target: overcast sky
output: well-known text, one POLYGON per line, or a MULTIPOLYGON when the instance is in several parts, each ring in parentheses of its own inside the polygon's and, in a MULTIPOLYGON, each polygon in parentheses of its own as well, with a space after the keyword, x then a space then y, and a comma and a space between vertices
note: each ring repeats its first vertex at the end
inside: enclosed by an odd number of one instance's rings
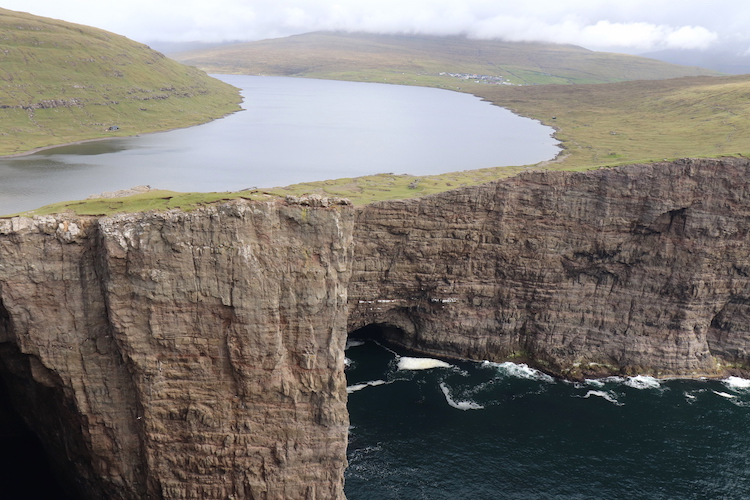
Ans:
POLYGON ((2 0, 2 7, 97 27, 124 35, 140 42, 249 41, 320 30, 364 31, 383 33, 463 34, 476 38, 497 38, 514 41, 543 41, 575 44, 594 50, 640 53, 669 48, 705 49, 730 43, 745 50, 750 47, 750 3, 743 0, 606 0, 244 0, 2 0))

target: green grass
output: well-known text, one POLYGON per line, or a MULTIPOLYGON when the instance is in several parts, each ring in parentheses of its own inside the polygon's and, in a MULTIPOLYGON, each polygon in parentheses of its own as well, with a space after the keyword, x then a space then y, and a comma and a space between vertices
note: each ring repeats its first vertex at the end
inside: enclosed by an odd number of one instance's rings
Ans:
POLYGON ((93 28, 1 9, 0 10, 0 155, 22 153, 39 148, 84 140, 137 134, 190 126, 223 116, 239 109, 240 96, 235 88, 208 76, 201 71, 177 63, 143 45, 114 34, 93 28), (118 131, 108 131, 111 126, 119 127, 118 131))
POLYGON ((279 195, 254 189, 236 192, 184 193, 165 190, 155 190, 131 196, 118 198, 100 198, 94 199, 62 202, 49 205, 30 211, 0 217, 7 218, 18 216, 38 216, 62 213, 73 213, 78 215, 107 216, 119 213, 162 211, 177 209, 185 211, 191 211, 199 207, 214 203, 236 199, 260 200, 264 201, 278 199, 279 195))
POLYGON ((181 59, 219 71, 253 74, 272 74, 428 86, 468 92, 555 128, 564 149, 558 160, 537 166, 523 166, 422 177, 384 175, 306 183, 273 191, 298 194, 307 191, 350 197, 356 204, 392 198, 421 196, 458 186, 475 184, 512 175, 526 168, 577 170, 685 157, 707 157, 750 154, 750 76, 679 76, 711 73, 631 56, 591 52, 580 47, 476 41, 453 37, 407 37, 356 34, 318 33, 224 47, 177 56, 181 59), (458 73, 503 74, 516 83, 537 84, 518 86, 480 84, 439 75, 445 71, 458 73))
MULTIPOLYGON (((423 47, 423 57, 418 59, 410 48, 400 55, 393 55, 393 38, 384 46, 369 36, 353 37, 359 45, 357 58, 348 60, 339 52, 315 54, 326 47, 321 43, 306 44, 304 36, 282 39, 283 52, 275 49, 268 53, 253 49, 253 58, 267 68, 280 68, 278 75, 304 63, 311 67, 312 56, 337 63, 321 64, 303 73, 307 76, 363 81, 373 81, 447 88, 467 92, 554 127, 565 149, 557 161, 534 165, 466 171, 421 177, 388 174, 320 181, 270 189, 254 196, 266 197, 308 193, 345 197, 358 204, 390 199, 419 197, 463 186, 470 186, 513 175, 530 168, 581 170, 632 163, 659 161, 684 157, 706 157, 750 155, 750 76, 712 77, 706 76, 593 84, 507 86, 479 84, 437 75, 439 66, 427 54, 438 42, 437 37, 430 38, 423 47), (363 59, 365 53, 370 64, 366 69, 353 64, 363 59)), ((245 194, 185 194, 184 202, 174 193, 164 196, 147 193, 132 201, 125 200, 60 204, 45 208, 43 213, 71 210, 81 213, 107 214, 120 211, 185 208, 245 194)), ((591 52, 578 48, 562 47, 555 58, 548 54, 536 57, 539 67, 534 70, 508 64, 511 74, 520 79, 539 78, 538 83, 549 83, 553 79, 585 80, 582 70, 576 75, 550 72, 543 61, 564 57, 565 53, 591 52)), ((610 65, 607 78, 636 75, 636 69, 606 54, 600 58, 600 67, 610 65)), ((456 67, 445 71, 483 73, 470 56, 461 64, 467 46, 459 45, 454 55, 456 67)), ((212 69, 241 73, 250 72, 237 52, 233 68, 220 65, 212 69)), ((542 44, 527 44, 543 51, 549 48, 542 44)), ((440 42, 450 45, 456 38, 440 42)), ((532 57, 530 47, 524 57, 532 57)))
POLYGON ((540 43, 507 42, 495 40, 473 40, 456 36, 410 36, 320 32, 277 39, 216 47, 210 49, 171 55, 178 60, 212 72, 290 76, 412 83, 420 76, 427 76, 447 87, 463 86, 464 81, 448 76, 433 79, 441 73, 468 73, 501 76, 511 83, 532 85, 546 84, 595 83, 719 74, 706 69, 675 65, 637 56, 592 51, 575 46, 540 43))

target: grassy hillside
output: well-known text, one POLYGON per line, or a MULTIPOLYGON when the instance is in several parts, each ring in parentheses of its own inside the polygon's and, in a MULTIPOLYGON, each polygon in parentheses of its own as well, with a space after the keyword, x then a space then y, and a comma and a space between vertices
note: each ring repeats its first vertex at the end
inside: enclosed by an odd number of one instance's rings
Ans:
MULTIPOLYGON (((538 165, 484 169, 421 177, 387 174, 322 181, 266 190, 261 196, 308 193, 312 192, 347 197, 358 205, 379 200, 422 196, 462 186, 477 184, 512 175, 528 168, 577 170, 685 157, 703 157, 750 154, 750 75, 719 77, 698 76, 663 80, 630 81, 592 85, 587 84, 514 86, 486 84, 462 81, 461 89, 554 127, 566 150, 556 161, 538 165)), ((125 201, 104 208, 87 202, 83 204, 62 204, 47 210, 108 211, 140 206, 145 201, 140 198, 134 206, 125 201)), ((365 79, 367 72, 352 72, 346 77, 320 69, 316 76, 357 80, 365 79)), ((151 207, 172 207, 178 198, 142 195, 153 200, 151 207)), ((220 195, 190 195, 191 204, 201 200, 210 201, 216 196, 226 197, 246 195, 225 193, 220 195)), ((411 83, 419 75, 402 74, 392 71, 394 83, 411 83)), ((289 68, 293 65, 278 57, 274 64, 289 68)), ((440 86, 440 82, 431 81, 425 75, 422 84, 440 86)), ((264 64, 269 65, 270 56, 256 56, 264 64)), ((457 72, 475 71, 468 66, 459 66, 457 72)), ((389 62, 383 60, 382 70, 389 62)), ((294 60, 305 59, 294 55, 294 60)))
POLYGON ((208 76, 199 70, 181 65, 148 48, 127 38, 97 29, 12 11, 0 8, 0 154, 13 154, 53 145, 96 138, 143 133, 193 125, 214 119, 239 109, 240 98, 236 89, 208 76), (111 126, 117 126, 120 130, 108 131, 111 126))
POLYGON ((702 68, 681 66, 636 56, 591 51, 577 46, 540 43, 524 43, 493 40, 473 40, 456 36, 407 36, 320 32, 262 41, 221 46, 199 51, 171 54, 175 59, 211 72, 292 76, 414 84, 452 88, 461 87, 467 82, 460 76, 449 76, 474 74, 502 78, 486 82, 520 84, 549 84, 596 83, 719 74, 702 68))

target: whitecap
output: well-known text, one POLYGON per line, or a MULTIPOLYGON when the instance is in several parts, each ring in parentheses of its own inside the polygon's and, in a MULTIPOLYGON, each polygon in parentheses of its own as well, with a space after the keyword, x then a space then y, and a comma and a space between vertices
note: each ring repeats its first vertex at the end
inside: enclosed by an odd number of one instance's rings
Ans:
POLYGON ((449 388, 442 382, 439 385, 445 397, 448 404, 452 407, 463 411, 472 410, 484 409, 485 407, 473 401, 457 401, 452 398, 449 388))
POLYGON ((345 356, 344 363, 346 368, 347 366, 347 368, 351 366, 353 362, 350 358, 346 357, 345 356))
POLYGON ((365 341, 358 339, 347 339, 346 343, 345 350, 350 348, 351 347, 357 347, 363 345, 364 345, 365 341))
POLYGON ((530 380, 536 380, 551 383, 555 382, 554 378, 525 364, 519 364, 511 362, 496 363, 485 361, 481 364, 486 367, 493 367, 510 376, 530 380))
POLYGON ((739 377, 731 376, 723 380, 724 384, 726 384, 729 388, 734 389, 746 389, 750 388, 750 380, 741 378, 739 377))
POLYGON ((604 386, 604 382, 600 379, 585 379, 585 382, 589 385, 600 388, 604 386))
POLYGON ((712 392, 718 395, 726 398, 731 399, 737 398, 737 396, 723 392, 712 390, 712 392))
POLYGON ((367 387, 372 387, 382 385, 387 383, 383 380, 377 380, 373 381, 370 381, 363 383, 351 385, 352 386, 347 386, 346 390, 348 394, 361 390, 367 387))
POLYGON ((660 383, 657 379, 648 376, 638 375, 639 376, 629 377, 625 383, 628 386, 637 389, 657 389, 661 387, 660 383))
POLYGON ((583 398, 590 398, 591 396, 595 396, 600 397, 611 403, 616 404, 614 405, 621 406, 625 404, 620 402, 619 402, 614 395, 609 392, 603 391, 597 391, 589 390, 583 398))
POLYGON ((446 362, 440 360, 429 358, 401 357, 398 361, 398 370, 423 370, 435 368, 449 368, 453 366, 446 362))

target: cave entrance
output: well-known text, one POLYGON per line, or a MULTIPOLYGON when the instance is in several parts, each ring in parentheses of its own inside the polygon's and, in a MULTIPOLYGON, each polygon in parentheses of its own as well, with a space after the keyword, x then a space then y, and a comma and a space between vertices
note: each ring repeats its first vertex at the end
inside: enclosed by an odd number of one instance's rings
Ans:
POLYGON ((397 363, 401 356, 409 356, 413 355, 405 345, 408 335, 401 329, 391 325, 383 324, 371 324, 350 332, 347 338, 345 355, 346 359, 347 392, 350 394, 369 386, 382 384, 384 380, 388 378, 388 374, 397 369, 397 363))
POLYGON ((77 500, 77 497, 71 496, 57 481, 48 457, 40 440, 27 426, 12 404, 3 375, 0 373, 0 485, 2 485, 2 498, 9 500, 46 499, 77 500))
POLYGON ((357 341, 372 340, 377 342, 394 346, 405 346, 407 337, 406 333, 401 329, 397 327, 385 324, 371 324, 353 331, 348 334, 348 339, 357 341))

